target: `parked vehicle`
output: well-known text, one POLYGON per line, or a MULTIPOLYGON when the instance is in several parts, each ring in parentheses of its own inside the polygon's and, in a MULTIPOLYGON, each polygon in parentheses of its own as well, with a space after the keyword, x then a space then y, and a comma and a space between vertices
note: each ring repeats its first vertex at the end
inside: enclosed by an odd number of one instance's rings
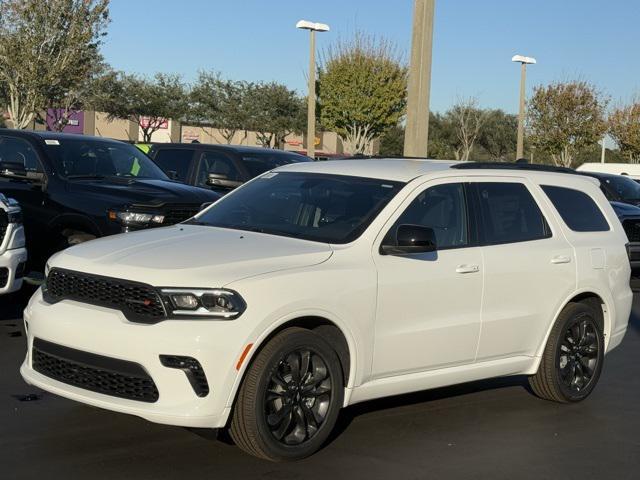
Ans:
MULTIPOLYGON (((640 269, 640 184, 626 176, 612 174, 582 171, 581 174, 593 177, 599 180, 602 191, 610 202, 620 221, 621 222, 629 241, 629 257, 632 270, 640 269)), ((640 284, 640 279, 634 279, 634 284, 640 284)), ((640 272, 634 271, 635 278, 640 272)))
POLYGON ((70 245, 98 237, 143 228, 173 224, 187 219, 197 213, 203 203, 215 201, 220 196, 208 190, 183 185, 170 179, 147 157, 134 146, 118 141, 80 135, 0 129, 0 192, 19 201, 24 211, 24 221, 31 266, 42 271, 46 260, 51 254, 70 245))
POLYGON ((606 354, 620 344, 626 331, 632 303, 625 232, 595 180, 581 175, 541 171, 535 166, 375 159, 334 162, 296 163, 261 175, 181 225, 90 242, 62 251, 50 259, 46 283, 32 298, 25 311, 29 351, 20 373, 29 384, 77 401, 171 425, 228 429, 236 444, 253 455, 272 460, 300 459, 318 450, 328 438, 341 407, 372 399, 502 375, 529 375, 532 390, 542 398, 568 404, 586 399, 596 386, 606 354))
POLYGON ((20 289, 22 285, 24 272, 27 259, 27 252, 25 246, 25 240, 24 231, 22 223, 22 213, 18 203, 13 199, 8 199, 2 194, 0 194, 0 295, 14 292, 20 289))
POLYGON ((618 163, 597 163, 584 163, 576 169, 581 172, 585 172, 604 173, 622 175, 628 176, 635 180, 640 179, 640 164, 618 163))
POLYGON ((211 189, 223 195, 249 180, 263 173, 279 166, 301 162, 312 162, 311 158, 293 152, 257 147, 192 143, 179 143, 177 144, 153 144, 148 154, 163 171, 171 178, 187 184, 211 189))

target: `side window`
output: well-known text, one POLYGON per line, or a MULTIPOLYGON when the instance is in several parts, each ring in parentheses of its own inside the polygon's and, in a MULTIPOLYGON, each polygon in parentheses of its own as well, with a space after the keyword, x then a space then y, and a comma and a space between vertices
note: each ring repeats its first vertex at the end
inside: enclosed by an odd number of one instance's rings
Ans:
POLYGON ((162 149, 157 152, 154 158, 155 163, 171 178, 183 182, 187 180, 188 173, 192 158, 193 158, 194 150, 188 149, 162 149))
POLYGON ((231 159, 224 154, 212 151, 210 151, 203 153, 198 169, 196 185, 206 187, 208 175, 211 173, 226 175, 229 180, 241 181, 240 175, 231 159))
POLYGON ((578 232, 591 232, 608 231, 610 228, 604 216, 592 198, 584 192, 577 190, 563 187, 551 186, 540 186, 549 198, 567 226, 572 230, 578 232))
POLYGON ((477 189, 479 205, 480 221, 480 237, 483 244, 492 245, 528 241, 546 238, 551 236, 549 227, 532 195, 524 184, 512 183, 487 182, 475 184, 477 189))
POLYGON ((25 170, 33 172, 41 172, 42 169, 38 161, 38 157, 31 144, 27 141, 21 138, 5 136, 1 136, 0 139, 0 163, 13 163, 22 165, 25 170))
POLYGON ((420 225, 433 229, 436 237, 436 244, 438 249, 456 248, 463 247, 469 244, 468 218, 466 206, 464 186, 460 183, 452 183, 439 185, 429 188, 416 197, 395 223, 388 235, 395 235, 399 225, 406 224, 420 225))

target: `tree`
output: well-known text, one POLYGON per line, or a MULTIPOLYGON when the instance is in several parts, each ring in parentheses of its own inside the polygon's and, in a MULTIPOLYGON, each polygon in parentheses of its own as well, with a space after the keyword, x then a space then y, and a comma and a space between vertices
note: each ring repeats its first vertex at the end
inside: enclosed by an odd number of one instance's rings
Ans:
POLYGON ((321 125, 325 128, 337 132, 343 140, 347 151, 354 154, 363 153, 373 139, 380 136, 388 129, 397 125, 404 113, 406 104, 407 76, 407 68, 391 43, 358 33, 352 41, 340 41, 323 53, 318 70, 317 90, 321 125))
POLYGON ((582 150, 602 139, 607 128, 604 115, 607 102, 593 86, 583 81, 575 81, 566 83, 556 83, 546 86, 539 86, 535 88, 528 107, 528 125, 530 132, 529 138, 532 145, 539 151, 550 156, 555 165, 569 167, 573 164, 577 154, 582 150))
POLYGON ((491 110, 486 113, 486 119, 478 137, 477 142, 489 155, 492 160, 505 161, 511 153, 515 154, 517 139, 517 116, 512 114, 508 114, 503 111, 499 110, 491 110))
POLYGON ((0 0, 0 80, 6 93, 9 115, 15 128, 23 129, 28 127, 36 116, 46 107, 55 103, 84 82, 95 63, 100 59, 99 48, 109 20, 108 0, 0 0))
POLYGON ((404 126, 400 125, 390 127, 380 138, 380 142, 379 155, 391 157, 403 155, 405 130, 404 126))
POLYGON ((120 73, 111 77, 103 79, 100 86, 100 91, 95 94, 93 100, 93 106, 98 110, 106 112, 110 118, 125 118, 137 123, 142 131, 144 142, 150 142, 153 133, 163 127, 169 119, 180 119, 186 114, 188 107, 188 100, 185 86, 178 75, 157 73, 152 79, 120 73))
POLYGON ((200 72, 195 84, 191 90, 190 96, 192 105, 191 112, 194 121, 198 124, 211 126, 220 130, 221 134, 229 145, 238 131, 247 130, 249 122, 249 116, 247 104, 247 94, 250 86, 247 82, 222 79, 218 73, 212 72, 200 72))
POLYGON ((468 161, 476 141, 485 122, 487 117, 487 112, 479 108, 477 99, 472 98, 466 99, 459 99, 449 111, 445 114, 445 118, 452 126, 455 133, 454 153, 456 160, 468 161))
POLYGON ((610 136, 615 140, 619 147, 621 152, 630 162, 635 163, 640 162, 640 101, 636 101, 628 106, 620 106, 614 109, 608 118, 610 136))
POLYGON ((281 84, 271 82, 252 84, 248 86, 246 94, 246 103, 250 119, 248 125, 250 130, 256 131, 258 142, 265 148, 273 147, 282 148, 286 136, 294 132, 300 132, 304 129, 305 121, 305 102, 292 90, 281 84))

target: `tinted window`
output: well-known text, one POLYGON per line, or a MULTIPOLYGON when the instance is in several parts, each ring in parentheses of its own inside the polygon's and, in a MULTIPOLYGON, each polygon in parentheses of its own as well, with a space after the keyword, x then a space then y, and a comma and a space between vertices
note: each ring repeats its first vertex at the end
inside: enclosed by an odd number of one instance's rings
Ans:
POLYGON ((193 156, 194 150, 184 149, 160 149, 157 153, 154 158, 155 163, 171 178, 184 182, 187 180, 188 173, 191 162, 193 156))
POLYGON ((265 152, 245 154, 242 155, 243 163, 251 178, 255 177, 265 172, 280 166, 300 162, 313 161, 313 160, 305 156, 293 153, 265 152))
POLYGON ((123 177, 149 178, 167 180, 166 176, 156 164, 136 147, 125 143, 87 139, 79 136, 78 139, 65 138, 57 140, 52 140, 45 147, 49 155, 53 159, 57 173, 62 176, 70 179, 77 178, 96 178, 114 176, 123 177))
POLYGON ((611 191, 615 200, 626 202, 636 202, 640 201, 640 185, 629 177, 619 176, 608 176, 599 179, 604 189, 605 186, 611 191))
POLYGON ((198 169, 196 181, 196 185, 204 187, 207 187, 207 178, 210 173, 224 175, 230 180, 241 181, 240 175, 231 158, 228 157, 222 153, 213 151, 209 151, 204 153, 203 154, 198 169))
POLYGON ((476 183, 480 206, 481 236, 484 244, 497 244, 528 241, 550 237, 550 230, 537 204, 525 185, 518 183, 487 183, 476 183))
POLYGON ((399 225, 406 224, 420 225, 433 229, 436 237, 436 244, 438 249, 461 247, 468 244, 468 224, 464 188, 461 183, 445 184, 432 187, 423 192, 413 201, 396 222, 388 234, 395 235, 399 225))
POLYGON ((304 173, 283 172, 268 174, 232 192, 189 223, 241 230, 245 230, 329 243, 347 243, 356 239, 403 185, 399 183, 375 179, 347 176, 304 173))
POLYGON ((609 231, 609 226, 604 216, 591 197, 585 193, 578 190, 554 186, 542 186, 543 190, 547 195, 566 224, 571 230, 579 232, 586 232, 609 231))
POLYGON ((30 171, 33 172, 42 170, 38 162, 37 155, 32 146, 29 142, 21 138, 13 137, 0 137, 0 163, 10 163, 22 165, 26 171, 30 171))

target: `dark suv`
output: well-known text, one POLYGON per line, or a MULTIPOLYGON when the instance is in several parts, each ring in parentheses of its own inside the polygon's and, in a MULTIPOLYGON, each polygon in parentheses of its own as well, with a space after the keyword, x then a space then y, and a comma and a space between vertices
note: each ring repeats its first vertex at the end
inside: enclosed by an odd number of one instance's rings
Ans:
POLYGON ((192 143, 188 144, 179 143, 177 144, 154 144, 148 154, 161 169, 171 178, 192 185, 212 189, 220 194, 224 194, 245 182, 265 172, 280 166, 292 163, 313 161, 312 159, 301 154, 266 148, 231 145, 219 145, 192 143))
POLYGON ((191 187, 171 180, 146 156, 134 146, 114 140, 79 135, 0 129, 0 192, 19 201, 22 207, 31 268, 41 269, 51 254, 70 245, 98 237, 137 229, 174 224, 189 218, 199 211, 201 205, 218 199, 219 195, 207 189, 191 187))

